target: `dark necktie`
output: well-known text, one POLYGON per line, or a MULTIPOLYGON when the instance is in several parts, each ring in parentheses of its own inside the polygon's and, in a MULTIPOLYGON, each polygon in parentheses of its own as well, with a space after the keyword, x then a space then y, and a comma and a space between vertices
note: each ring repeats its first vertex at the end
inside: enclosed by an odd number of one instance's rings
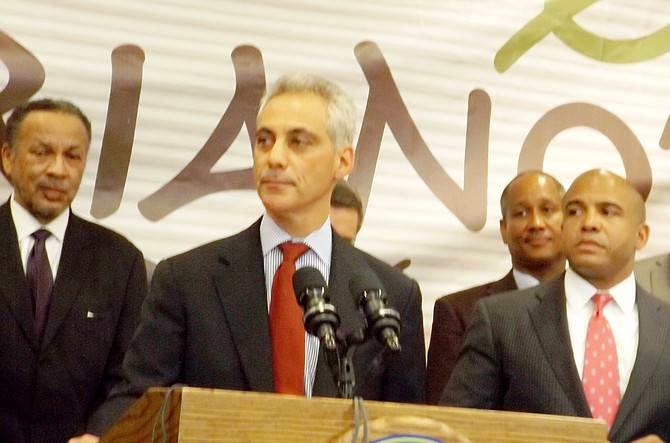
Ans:
POLYGON ((270 326, 273 360, 273 373, 275 392, 299 395, 303 395, 304 391, 305 332, 302 320, 302 310, 298 304, 292 285, 292 277, 296 270, 295 261, 310 248, 305 244, 288 242, 278 245, 283 254, 283 259, 274 276, 270 309, 270 326))
POLYGON ((615 341, 609 323, 603 314, 604 306, 613 299, 609 293, 598 293, 593 296, 595 306, 587 328, 586 346, 582 379, 585 394, 590 407, 593 418, 604 419, 608 424, 610 430, 618 410, 620 394, 617 351, 615 341))
POLYGON ((48 259, 45 244, 46 239, 51 235, 49 231, 41 229, 32 234, 35 241, 28 258, 26 273, 27 282, 30 293, 34 317, 34 329, 37 336, 40 340, 46 323, 53 285, 53 280, 51 268, 48 259))

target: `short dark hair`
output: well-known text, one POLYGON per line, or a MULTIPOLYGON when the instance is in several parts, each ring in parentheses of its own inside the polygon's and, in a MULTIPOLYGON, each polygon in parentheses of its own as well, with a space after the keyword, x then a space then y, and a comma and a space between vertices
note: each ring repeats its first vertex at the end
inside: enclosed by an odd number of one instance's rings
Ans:
POLYGON ((5 140, 9 145, 12 150, 14 150, 18 132, 22 122, 29 113, 35 111, 50 111, 61 112, 77 116, 85 126, 90 144, 92 132, 90 121, 80 108, 68 101, 59 99, 43 98, 45 99, 34 100, 18 106, 13 110, 7 121, 5 132, 5 140))
POLYGON ((336 183, 331 194, 330 207, 351 208, 356 210, 358 215, 357 232, 361 229, 363 218, 363 210, 362 201, 357 191, 343 179, 339 179, 336 183))

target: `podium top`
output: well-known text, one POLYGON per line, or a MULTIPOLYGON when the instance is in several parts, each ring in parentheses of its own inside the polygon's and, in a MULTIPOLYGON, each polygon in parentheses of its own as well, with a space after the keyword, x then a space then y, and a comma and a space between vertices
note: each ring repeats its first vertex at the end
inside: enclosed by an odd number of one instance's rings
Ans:
MULTIPOLYGON (((298 396, 185 387, 171 390, 164 388, 150 388, 121 418, 100 441, 104 443, 120 442, 129 443, 153 441, 184 442, 256 442, 281 443, 285 442, 334 443, 348 432, 351 436, 355 420, 354 400, 327 398, 306 398, 298 396), (163 427, 168 438, 163 439, 163 427)), ((607 443, 607 428, 604 422, 591 419, 548 415, 371 401, 362 401, 367 422, 385 418, 391 422, 401 422, 398 417, 417 417, 426 419, 425 434, 423 429, 411 428, 413 434, 434 439, 424 441, 447 442, 444 431, 448 429, 474 443, 506 442, 531 443, 548 442, 607 443), (446 427, 435 426, 442 422, 446 427)), ((361 424, 363 415, 359 405, 358 418, 361 424)), ((358 441, 362 441, 362 430, 359 426, 358 441)), ((396 429, 395 433, 406 433, 407 429, 396 429)), ((386 441, 400 442, 409 440, 390 439, 386 441)), ((423 441, 418 437, 413 442, 423 441)))

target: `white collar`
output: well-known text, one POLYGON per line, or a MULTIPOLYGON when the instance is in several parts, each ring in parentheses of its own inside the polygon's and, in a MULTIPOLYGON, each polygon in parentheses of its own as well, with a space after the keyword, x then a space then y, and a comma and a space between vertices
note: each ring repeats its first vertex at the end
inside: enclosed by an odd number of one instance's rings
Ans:
POLYGON ((31 235, 35 231, 42 228, 48 230, 52 236, 62 243, 65 235, 70 213, 70 208, 68 207, 52 221, 45 225, 36 220, 33 215, 16 201, 13 193, 10 199, 10 209, 12 217, 17 233, 18 241, 20 242, 31 235))
POLYGON ((311 250, 315 252, 324 263, 330 263, 332 248, 332 230, 329 217, 316 231, 309 234, 305 237, 292 237, 285 231, 266 213, 261 220, 260 231, 261 245, 264 258, 275 248, 279 245, 287 241, 300 242, 308 245, 311 250))
MULTIPOLYGON (((569 303, 578 309, 584 306, 588 303, 596 292, 602 292, 602 288, 596 288, 569 267, 566 271, 564 283, 566 295, 569 303)), ((635 307, 636 297, 636 282, 632 272, 628 277, 614 287, 607 289, 607 293, 611 295, 614 301, 621 309, 625 313, 631 313, 635 307)))

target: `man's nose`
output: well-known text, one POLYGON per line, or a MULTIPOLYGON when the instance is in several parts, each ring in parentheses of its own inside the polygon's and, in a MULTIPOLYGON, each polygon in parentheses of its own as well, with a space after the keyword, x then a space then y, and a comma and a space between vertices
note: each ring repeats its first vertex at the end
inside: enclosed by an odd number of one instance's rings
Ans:
POLYGON ((283 139, 278 139, 275 143, 270 149, 268 155, 268 160, 270 165, 274 167, 282 167, 286 165, 288 156, 288 147, 283 139))
POLYGON ((597 212, 593 209, 585 209, 583 220, 583 229, 588 230, 596 229, 599 222, 599 218, 597 212))
POLYGON ((536 229, 544 226, 545 224, 545 219, 543 214, 541 210, 531 210, 529 217, 529 223, 532 228, 536 228, 536 229))
POLYGON ((51 157, 49 162, 48 169, 49 174, 57 176, 64 176, 66 173, 66 166, 64 157, 62 153, 54 153, 51 157))

